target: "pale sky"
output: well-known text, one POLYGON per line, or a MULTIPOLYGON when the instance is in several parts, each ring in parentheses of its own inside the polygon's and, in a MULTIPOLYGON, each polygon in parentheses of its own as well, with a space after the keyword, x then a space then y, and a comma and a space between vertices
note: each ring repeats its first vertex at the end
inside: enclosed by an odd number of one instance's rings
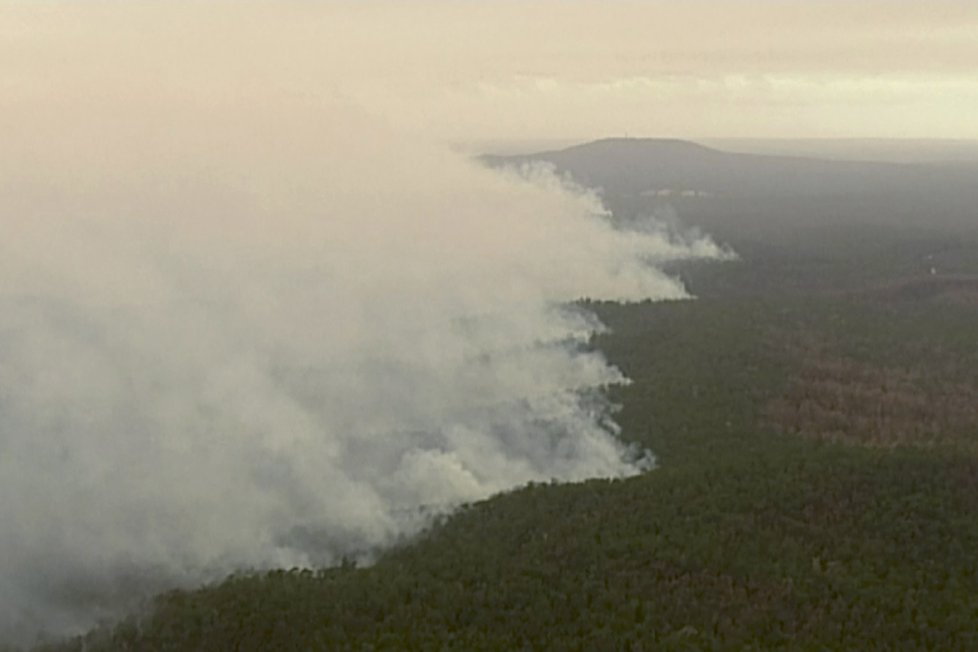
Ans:
POLYGON ((310 101, 349 100, 397 128, 448 141, 589 138, 605 136, 978 138, 978 2, 816 1, 497 2, 483 1, 208 3, 37 2, 0 0, 0 118, 28 120, 39 111, 62 111, 87 104, 97 111, 104 98, 133 102, 133 108, 172 97, 202 102, 263 102, 272 97, 310 101))

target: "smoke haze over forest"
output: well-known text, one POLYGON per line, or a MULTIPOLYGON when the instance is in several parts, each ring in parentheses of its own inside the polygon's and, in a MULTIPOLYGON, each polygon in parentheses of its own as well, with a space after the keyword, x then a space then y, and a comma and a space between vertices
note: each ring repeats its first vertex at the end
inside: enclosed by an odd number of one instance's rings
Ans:
POLYGON ((71 75, 55 68, 42 94, 5 102, 0 138, 5 145, 0 156, 0 432, 0 635, 26 641, 38 631, 76 632, 134 599, 173 585, 189 586, 239 569, 333 564, 346 556, 362 559, 424 526, 429 515, 531 481, 631 475, 653 463, 649 453, 622 446, 601 390, 624 378, 598 354, 581 348, 600 326, 594 317, 568 305, 581 297, 639 300, 684 297, 683 287, 655 267, 670 260, 723 255, 709 240, 679 241, 653 225, 641 232, 614 229, 596 196, 566 185, 544 169, 495 172, 418 137, 401 135, 340 98, 310 100, 273 92, 245 99, 232 92, 234 69, 222 71, 222 88, 188 92, 133 86, 145 69, 112 59, 99 90, 73 87, 71 75))
MULTIPOLYGON (((166 3, 0 1, 0 524, 0 643, 78 632, 167 587, 192 587, 239 570, 336 564, 347 558, 366 561, 461 504, 535 481, 632 476, 655 465, 655 452, 623 444, 605 391, 628 380, 590 344, 603 327, 577 300, 688 299, 683 283, 663 270, 678 260, 730 258, 723 244, 656 218, 648 192, 682 189, 715 208, 727 200, 720 182, 754 169, 745 187, 785 191, 815 182, 830 188, 917 188, 915 174, 933 178, 949 213, 948 224, 972 223, 970 166, 945 183, 945 168, 846 166, 730 155, 681 142, 698 185, 649 186, 646 172, 678 169, 660 142, 636 143, 634 159, 621 159, 616 136, 748 138, 977 137, 978 85, 973 74, 978 15, 974 3, 560 2, 166 3), (496 171, 473 160, 472 143, 581 140, 608 137, 620 170, 606 180, 606 159, 553 151, 554 164, 610 190, 605 197, 538 163, 524 161, 496 171), (642 209, 623 222, 608 215, 613 182, 623 184, 619 204, 642 209)), ((755 216, 754 195, 743 195, 743 213, 755 216)), ((721 210, 715 224, 743 233, 721 210)), ((952 158, 973 162, 970 146, 961 146, 952 158)), ((773 146, 745 139, 745 151, 773 146)), ((916 204, 897 202, 917 218, 916 204)))

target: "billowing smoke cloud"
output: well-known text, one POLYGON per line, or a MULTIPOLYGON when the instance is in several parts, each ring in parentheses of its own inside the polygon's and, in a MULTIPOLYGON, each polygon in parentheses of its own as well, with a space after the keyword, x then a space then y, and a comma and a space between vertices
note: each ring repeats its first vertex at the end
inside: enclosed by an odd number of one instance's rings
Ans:
POLYGON ((84 97, 77 105, 35 103, 29 122, 5 122, 0 153, 0 621, 0 640, 77 631, 147 591, 210 580, 235 569, 327 564, 376 550, 422 528, 429 514, 532 481, 630 475, 649 467, 651 457, 621 444, 601 391, 624 378, 599 355, 580 346, 601 325, 569 303, 583 297, 631 300, 681 298, 684 290, 654 266, 678 258, 720 254, 709 241, 674 241, 661 229, 639 233, 613 228, 596 198, 537 170, 528 175, 491 171, 438 147, 394 134, 341 103, 292 98, 250 103, 162 99, 149 110, 84 97))

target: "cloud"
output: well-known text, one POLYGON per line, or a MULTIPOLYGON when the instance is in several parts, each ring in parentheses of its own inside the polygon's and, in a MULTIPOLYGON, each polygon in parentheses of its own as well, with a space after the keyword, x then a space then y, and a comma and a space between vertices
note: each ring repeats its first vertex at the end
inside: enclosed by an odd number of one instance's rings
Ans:
POLYGON ((342 94, 394 124, 443 139, 467 142, 491 139, 592 138, 623 134, 686 137, 978 137, 973 116, 978 105, 978 88, 973 71, 978 49, 978 4, 964 0, 912 3, 901 0, 774 2, 768 0, 608 2, 458 2, 435 0, 407 3, 373 2, 274 3, 184 2, 120 4, 101 0, 35 3, 5 0, 0 17, 0 120, 16 119, 25 101, 55 103, 70 91, 83 106, 98 103, 103 88, 127 89, 129 97, 191 93, 203 98, 230 93, 252 98, 280 94, 318 98, 342 94))

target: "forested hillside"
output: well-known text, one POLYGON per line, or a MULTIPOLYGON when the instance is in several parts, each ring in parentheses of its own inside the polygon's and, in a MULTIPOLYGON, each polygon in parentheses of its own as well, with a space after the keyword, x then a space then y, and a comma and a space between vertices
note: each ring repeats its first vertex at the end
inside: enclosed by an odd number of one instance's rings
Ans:
MULTIPOLYGON (((978 286, 978 235, 960 211, 940 229, 928 227, 924 199, 896 223, 884 220, 889 201, 853 197, 802 206, 810 219, 781 211, 795 199, 722 206, 717 197, 683 203, 679 215, 737 248, 741 260, 674 268, 698 300, 628 305, 588 303, 611 330, 592 341, 634 382, 613 390, 623 437, 656 452, 658 468, 630 480, 534 485, 467 506, 365 568, 297 569, 239 575, 200 590, 171 592, 126 621, 49 650, 698 650, 844 649, 969 650, 978 648, 978 286)), ((634 197, 608 197, 621 214, 657 208, 634 197)))

